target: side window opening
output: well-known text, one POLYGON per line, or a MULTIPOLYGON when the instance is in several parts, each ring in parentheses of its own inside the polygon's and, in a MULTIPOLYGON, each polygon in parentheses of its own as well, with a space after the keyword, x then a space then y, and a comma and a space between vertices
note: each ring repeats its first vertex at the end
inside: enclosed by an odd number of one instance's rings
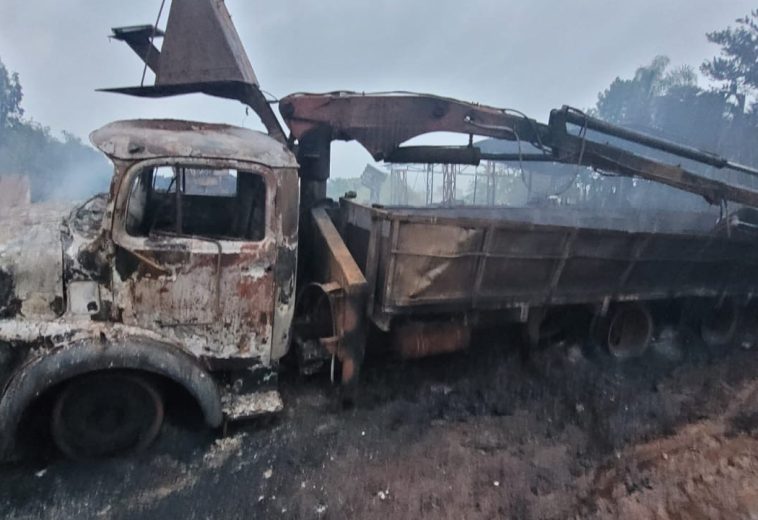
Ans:
POLYGON ((146 168, 136 176, 130 191, 126 215, 126 232, 134 236, 148 236, 159 233, 237 240, 261 240, 265 237, 266 191, 264 178, 254 172, 222 168, 187 167, 179 165, 146 168))

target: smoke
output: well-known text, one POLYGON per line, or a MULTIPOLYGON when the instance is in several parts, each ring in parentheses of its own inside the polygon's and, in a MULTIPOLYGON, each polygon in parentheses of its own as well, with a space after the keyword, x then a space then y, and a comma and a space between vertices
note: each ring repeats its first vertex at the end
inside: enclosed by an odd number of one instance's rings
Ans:
POLYGON ((107 190, 111 171, 108 161, 103 155, 71 134, 64 132, 61 138, 52 135, 49 129, 31 121, 22 121, 2 130, 2 139, 0 139, 0 175, 22 175, 28 178, 32 202, 55 201, 72 201, 85 199, 96 193, 107 190))
POLYGON ((80 201, 85 200, 96 194, 106 192, 109 186, 112 171, 107 160, 94 151, 89 155, 69 160, 47 176, 37 179, 32 184, 32 201, 80 201))

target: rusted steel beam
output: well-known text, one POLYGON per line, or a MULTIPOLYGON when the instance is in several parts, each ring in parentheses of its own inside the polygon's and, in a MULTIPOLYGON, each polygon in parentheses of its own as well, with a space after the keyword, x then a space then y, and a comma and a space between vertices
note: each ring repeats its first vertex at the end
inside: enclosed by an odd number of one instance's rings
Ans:
POLYGON ((483 160, 509 162, 545 162, 556 161, 552 155, 543 153, 527 153, 523 154, 513 153, 483 153, 477 146, 400 146, 388 155, 384 161, 394 163, 441 164, 460 164, 477 165, 483 160))
POLYGON ((449 98, 424 94, 365 95, 357 93, 342 92, 330 94, 293 94, 280 100, 280 111, 295 138, 301 141, 310 133, 320 129, 329 128, 331 140, 355 140, 361 143, 376 160, 387 160, 400 144, 412 138, 429 132, 448 131, 474 135, 481 135, 511 140, 518 138, 526 142, 540 142, 548 137, 548 126, 498 108, 472 104, 449 98))
POLYGON ((321 344, 342 362, 342 384, 351 391, 355 388, 364 355, 366 335, 366 300, 368 292, 368 285, 366 280, 331 219, 323 208, 315 208, 310 211, 316 232, 312 262, 316 279, 319 283, 334 284, 340 289, 329 291, 327 295, 331 304, 334 335, 321 344))
POLYGON ((407 146, 405 147, 399 147, 389 154, 386 158, 387 162, 402 163, 452 164, 461 164, 478 165, 481 160, 481 154, 480 149, 472 146, 460 147, 424 146, 407 146))
POLYGON ((320 269, 320 276, 329 278, 337 282, 343 288, 361 288, 366 282, 364 276, 347 247, 331 219, 324 208, 315 208, 310 211, 320 237, 324 242, 323 254, 327 257, 322 259, 326 262, 320 269))

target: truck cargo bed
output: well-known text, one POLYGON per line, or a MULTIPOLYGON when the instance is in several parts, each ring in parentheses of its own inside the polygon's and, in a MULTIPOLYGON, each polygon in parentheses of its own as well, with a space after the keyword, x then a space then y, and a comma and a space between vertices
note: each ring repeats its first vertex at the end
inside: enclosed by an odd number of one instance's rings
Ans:
POLYGON ((716 225, 717 215, 675 212, 612 212, 560 207, 540 208, 438 208, 370 207, 342 199, 340 215, 345 241, 369 282, 369 314, 379 326, 393 316, 411 313, 460 312, 475 310, 632 300, 645 300, 692 296, 719 296, 727 294, 751 294, 758 285, 758 242, 750 234, 731 232, 716 225))

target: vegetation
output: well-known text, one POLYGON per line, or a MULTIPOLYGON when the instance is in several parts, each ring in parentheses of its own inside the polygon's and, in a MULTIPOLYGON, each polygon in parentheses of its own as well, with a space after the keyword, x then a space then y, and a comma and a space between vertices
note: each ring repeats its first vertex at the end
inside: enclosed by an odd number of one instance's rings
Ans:
MULTIPOLYGON (((596 105, 588 112, 609 122, 716 153, 746 164, 758 166, 758 94, 758 9, 738 21, 736 26, 706 34, 708 40, 720 47, 720 55, 704 62, 699 69, 712 83, 707 89, 699 86, 695 69, 689 66, 671 67, 668 57, 658 56, 648 65, 638 68, 632 78, 616 78, 609 87, 599 94, 596 105)), ((602 177, 588 171, 581 171, 567 196, 576 199, 579 193, 584 201, 596 205, 631 205, 639 207, 702 209, 706 204, 698 197, 657 184, 636 180, 602 177)), ((674 161, 706 175, 732 182, 755 186, 756 179, 739 173, 709 168, 670 157, 663 153, 626 144, 627 149, 665 161, 674 161)))
POLYGON ((731 102, 738 113, 750 112, 754 114, 756 110, 755 101, 755 94, 758 89, 758 10, 754 10, 748 16, 738 19, 736 27, 712 32, 707 34, 708 41, 721 46, 721 55, 706 62, 701 66, 701 71, 720 85, 719 91, 731 102))
POLYGON ((104 157, 71 133, 63 132, 61 138, 55 137, 47 127, 25 118, 22 106, 23 92, 17 73, 10 74, 0 60, 0 174, 23 174, 29 176, 33 201, 82 199, 94 193, 106 190, 110 176, 110 169, 104 157))

